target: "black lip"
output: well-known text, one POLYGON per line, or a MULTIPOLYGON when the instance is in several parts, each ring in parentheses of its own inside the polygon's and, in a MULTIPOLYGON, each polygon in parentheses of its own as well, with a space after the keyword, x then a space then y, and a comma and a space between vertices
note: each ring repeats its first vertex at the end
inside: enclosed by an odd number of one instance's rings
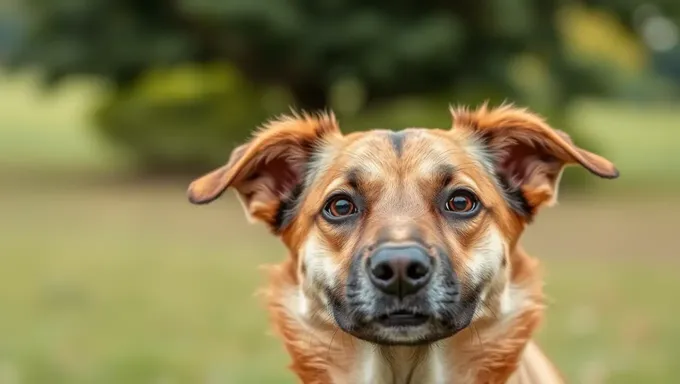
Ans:
POLYGON ((430 320, 430 316, 420 313, 415 313, 403 311, 398 311, 387 314, 380 316, 376 319, 378 323, 384 326, 391 327, 413 327, 422 325, 426 323, 430 320))

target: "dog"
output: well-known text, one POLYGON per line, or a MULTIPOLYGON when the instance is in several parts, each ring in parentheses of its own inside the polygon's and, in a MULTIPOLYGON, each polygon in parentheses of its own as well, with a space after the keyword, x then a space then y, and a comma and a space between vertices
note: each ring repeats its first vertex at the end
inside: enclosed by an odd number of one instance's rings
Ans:
POLYGON ((291 369, 303 383, 397 383, 533 383, 548 384, 565 382, 562 375, 531 338, 543 318, 544 300, 539 262, 524 251, 518 239, 541 208, 555 204, 563 168, 577 164, 600 178, 614 179, 620 174, 610 161, 577 146, 564 132, 551 128, 541 116, 510 104, 493 107, 485 104, 475 108, 451 108, 453 126, 449 129, 408 128, 400 131, 381 129, 343 134, 333 113, 292 113, 264 124, 249 142, 233 150, 227 164, 191 182, 187 196, 193 204, 207 204, 233 187, 251 222, 264 222, 290 251, 283 263, 271 267, 265 295, 271 319, 292 360, 291 369))

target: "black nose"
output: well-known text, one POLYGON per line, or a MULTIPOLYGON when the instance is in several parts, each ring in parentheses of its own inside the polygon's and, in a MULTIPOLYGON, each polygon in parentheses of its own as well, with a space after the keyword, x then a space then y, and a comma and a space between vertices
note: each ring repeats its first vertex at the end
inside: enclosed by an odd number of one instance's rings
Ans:
POLYGON ((375 253, 370 257, 367 264, 369 276, 375 287, 388 294, 397 296, 401 299, 408 295, 415 293, 426 285, 430 278, 432 270, 432 260, 423 248, 416 246, 401 247, 389 246, 384 246, 377 249, 375 253))

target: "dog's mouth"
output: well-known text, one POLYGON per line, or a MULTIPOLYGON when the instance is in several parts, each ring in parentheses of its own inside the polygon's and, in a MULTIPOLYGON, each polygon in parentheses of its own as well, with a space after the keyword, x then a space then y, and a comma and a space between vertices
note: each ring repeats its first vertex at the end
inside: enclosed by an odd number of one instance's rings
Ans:
POLYGON ((417 327, 425 324, 430 320, 430 316, 424 313, 404 310, 398 310, 392 312, 386 313, 377 317, 375 322, 385 327, 417 327))
POLYGON ((362 312, 360 307, 349 306, 341 302, 332 304, 333 315, 337 325, 344 331, 362 340, 381 345, 425 345, 453 335, 470 324, 476 303, 472 302, 467 305, 459 305, 454 309, 437 312, 430 308, 425 303, 387 308, 381 308, 376 311, 370 311, 362 312))

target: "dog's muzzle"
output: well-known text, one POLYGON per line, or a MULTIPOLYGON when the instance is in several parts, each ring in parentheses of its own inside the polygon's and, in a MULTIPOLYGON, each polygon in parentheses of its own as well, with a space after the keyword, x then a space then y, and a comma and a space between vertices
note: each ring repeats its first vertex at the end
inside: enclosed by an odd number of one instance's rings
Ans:
POLYGON ((452 335, 468 325, 475 306, 475 295, 470 296, 472 301, 465 300, 462 296, 461 288, 448 255, 441 249, 416 242, 405 243, 383 243, 372 249, 366 254, 366 248, 354 258, 343 295, 337 295, 338 290, 329 290, 328 295, 336 322, 345 331, 365 340, 386 345, 408 345, 428 343, 452 335))

